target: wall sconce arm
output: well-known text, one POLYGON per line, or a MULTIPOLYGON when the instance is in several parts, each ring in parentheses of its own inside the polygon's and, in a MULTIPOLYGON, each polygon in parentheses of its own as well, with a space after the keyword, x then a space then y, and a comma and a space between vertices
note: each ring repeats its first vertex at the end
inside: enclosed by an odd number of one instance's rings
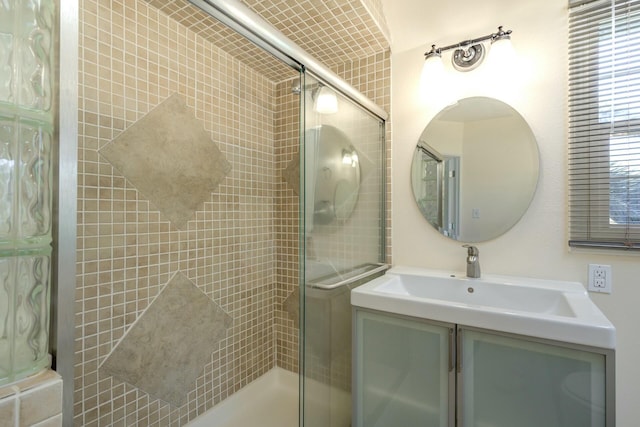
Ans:
POLYGON ((499 26, 497 32, 476 38, 441 47, 437 47, 435 44, 431 46, 431 50, 424 52, 425 60, 435 57, 441 57, 442 53, 456 48, 452 58, 453 67, 460 71, 468 71, 477 67, 482 61, 485 55, 486 50, 481 43, 490 39, 492 43, 501 40, 509 40, 512 30, 503 30, 503 26, 499 26))

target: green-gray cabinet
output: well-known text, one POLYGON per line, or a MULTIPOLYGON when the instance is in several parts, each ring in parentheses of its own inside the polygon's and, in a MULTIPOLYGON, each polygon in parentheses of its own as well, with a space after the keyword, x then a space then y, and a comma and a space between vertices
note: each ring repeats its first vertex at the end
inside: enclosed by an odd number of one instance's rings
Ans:
POLYGON ((354 308, 353 425, 359 427, 515 427, 613 427, 615 423, 614 396, 614 351, 507 334, 460 325, 434 322, 364 309, 354 308))

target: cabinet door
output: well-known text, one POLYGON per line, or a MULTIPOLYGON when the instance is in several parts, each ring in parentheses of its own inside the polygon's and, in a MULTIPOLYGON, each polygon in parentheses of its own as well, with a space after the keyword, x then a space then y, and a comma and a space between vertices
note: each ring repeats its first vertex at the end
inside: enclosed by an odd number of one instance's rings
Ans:
POLYGON ((601 354, 471 330, 459 327, 461 372, 458 376, 459 416, 464 427, 480 426, 497 427, 605 427, 605 355, 601 354))
POLYGON ((449 398, 454 386, 454 373, 452 360, 449 355, 454 329, 449 327, 365 311, 356 310, 355 369, 355 392, 354 425, 361 427, 447 427, 453 418, 453 407, 450 414, 449 398))

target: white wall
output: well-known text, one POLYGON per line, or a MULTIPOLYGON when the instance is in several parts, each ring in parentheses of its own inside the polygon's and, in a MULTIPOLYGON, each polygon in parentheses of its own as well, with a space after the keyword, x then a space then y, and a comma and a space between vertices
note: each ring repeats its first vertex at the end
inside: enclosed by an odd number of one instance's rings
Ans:
POLYGON ((461 188, 459 239, 474 242, 485 240, 485 236, 495 236, 503 233, 514 225, 515 218, 512 212, 522 212, 528 207, 532 190, 536 185, 536 162, 530 159, 537 158, 537 150, 531 142, 531 134, 519 117, 500 117, 490 119, 465 122, 463 150, 460 172, 461 188), (478 217, 474 217, 473 210, 478 210, 478 217))
POLYGON ((421 99, 418 92, 423 53, 431 43, 444 45, 490 33, 500 24, 513 31, 513 44, 520 59, 501 71, 508 73, 495 79, 487 71, 491 68, 487 62, 471 73, 448 72, 450 85, 459 87, 459 96, 490 96, 509 103, 528 121, 538 141, 541 159, 538 189, 529 210, 515 227, 499 238, 478 244, 483 272, 580 281, 586 284, 588 263, 610 264, 613 269, 613 295, 592 295, 592 298, 617 328, 617 426, 636 426, 640 417, 640 405, 635 401, 640 394, 640 306, 640 255, 598 251, 570 250, 567 245, 567 109, 566 105, 567 79, 567 19, 566 0, 548 0, 541 2, 526 0, 463 0, 455 3, 455 10, 446 2, 435 3, 429 8, 420 0, 384 0, 396 10, 387 15, 394 39, 392 61, 393 177, 393 264, 462 271, 465 267, 465 250, 457 243, 441 236, 420 216, 411 192, 409 171, 414 147, 423 129, 442 106, 442 98, 421 99), (417 22, 421 22, 422 40, 407 38, 404 33, 415 34, 417 22), (402 21, 401 12, 408 9, 416 24, 402 21))

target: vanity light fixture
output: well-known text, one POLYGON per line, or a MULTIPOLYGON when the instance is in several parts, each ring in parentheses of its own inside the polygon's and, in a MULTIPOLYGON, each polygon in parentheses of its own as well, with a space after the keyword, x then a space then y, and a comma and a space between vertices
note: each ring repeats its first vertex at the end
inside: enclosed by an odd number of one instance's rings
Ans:
POLYGON ((423 71, 423 75, 428 73, 428 69, 437 67, 442 68, 442 52, 455 49, 452 55, 452 64, 455 69, 459 71, 469 71, 478 67, 483 60, 486 54, 486 49, 482 42, 491 40, 492 49, 496 49, 499 44, 510 44, 510 38, 512 30, 505 31, 502 26, 498 26, 498 32, 477 38, 442 47, 436 47, 436 45, 432 45, 431 50, 424 53, 425 61, 423 71))

